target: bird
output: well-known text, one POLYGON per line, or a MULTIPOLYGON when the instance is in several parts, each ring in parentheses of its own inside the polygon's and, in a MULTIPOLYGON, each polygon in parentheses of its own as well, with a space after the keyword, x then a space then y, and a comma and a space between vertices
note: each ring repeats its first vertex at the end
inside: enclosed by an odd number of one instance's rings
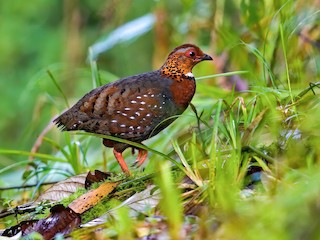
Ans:
MULTIPOLYGON (((193 44, 187 43, 174 48, 167 58, 162 66, 157 70, 123 78, 94 89, 82 97, 76 104, 52 121, 63 131, 69 131, 82 130, 87 132, 111 136, 141 144, 145 140, 150 138, 156 135, 172 123, 180 115, 184 112, 190 103, 195 93, 196 87, 195 77, 192 73, 193 67, 199 63, 206 60, 213 60, 211 56, 205 53, 197 46, 193 44)), ((138 149, 138 155, 135 162, 139 167, 144 163, 147 157, 147 150, 125 143, 103 138, 103 143, 106 147, 113 148, 113 153, 123 172, 127 175, 132 175, 122 155, 124 150, 131 147, 133 152, 138 149)))

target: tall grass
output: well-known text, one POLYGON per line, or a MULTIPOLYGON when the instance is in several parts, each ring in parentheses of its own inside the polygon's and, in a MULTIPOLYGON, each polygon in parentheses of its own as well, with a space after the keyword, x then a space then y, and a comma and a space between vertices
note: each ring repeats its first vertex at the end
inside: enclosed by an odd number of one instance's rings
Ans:
MULTIPOLYGON (((147 148, 132 142, 133 146, 142 147, 149 151, 148 159, 143 173, 138 169, 132 170, 137 174, 146 174, 160 169, 160 174, 154 181, 162 193, 160 212, 166 219, 171 237, 178 238, 189 214, 197 216, 197 230, 191 234, 197 239, 319 239, 318 205, 320 172, 319 79, 319 47, 317 43, 319 16, 316 3, 312 1, 249 1, 235 0, 231 1, 183 1, 174 6, 167 1, 152 5, 156 17, 161 16, 166 32, 155 21, 154 42, 154 56, 148 55, 149 60, 153 57, 155 69, 163 51, 188 40, 199 44, 215 57, 215 65, 202 64, 193 70, 197 77, 197 90, 192 106, 167 129, 155 137, 145 142, 147 148), (195 185, 191 193, 177 190, 177 186, 188 179, 195 185), (238 92, 232 81, 234 76, 250 85, 246 90, 238 92), (186 211, 190 205, 200 206, 197 212, 186 211), (231 82, 231 88, 223 88, 226 84, 231 82), (185 11, 180 14, 177 9, 185 11)), ((14 172, 18 167, 30 165, 25 174, 25 180, 36 179, 38 183, 58 174, 71 175, 97 168, 104 162, 108 171, 120 171, 110 149, 103 151, 98 134, 60 133, 52 129, 43 139, 43 144, 38 153, 20 150, 0 149, 0 153, 10 158, 15 155, 35 157, 33 164, 23 156, 23 161, 6 166, 0 170, 0 174, 14 172)), ((143 52, 146 45, 141 38, 138 43, 130 42, 125 45, 117 45, 107 54, 109 58, 90 62, 91 72, 85 70, 83 75, 93 81, 87 81, 82 93, 87 92, 92 88, 119 78, 109 72, 115 72, 119 76, 130 75, 130 71, 118 71, 123 66, 134 65, 132 58, 143 52)), ((57 92, 48 91, 52 105, 51 115, 61 112, 68 104, 79 98, 78 92, 71 98, 54 72, 48 77, 57 92)), ((127 232, 134 236, 134 225, 129 224, 129 211, 122 209, 115 229, 121 237, 127 232)), ((132 163, 135 157, 125 151, 125 158, 132 163)), ((2 198, 6 198, 5 194, 0 193, 2 198)))

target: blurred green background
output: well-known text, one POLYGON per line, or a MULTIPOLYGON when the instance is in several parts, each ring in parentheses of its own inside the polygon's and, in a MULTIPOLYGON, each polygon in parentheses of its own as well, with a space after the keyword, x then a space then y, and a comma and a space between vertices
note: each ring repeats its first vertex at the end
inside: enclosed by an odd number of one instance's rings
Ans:
MULTIPOLYGON (((155 172, 166 159, 155 152, 170 156, 180 163, 184 160, 190 160, 193 165, 187 168, 203 186, 198 188, 199 194, 191 194, 197 205, 203 205, 198 231, 199 236, 208 234, 208 238, 202 237, 197 239, 212 239, 211 232, 219 239, 319 239, 320 121, 319 81, 320 73, 320 0, 84 0, 28 1, 9 0, 0 2, 0 120, 0 187, 36 183, 38 187, 43 181, 56 181, 69 176, 95 169, 120 172, 111 150, 104 148, 99 138, 60 132, 55 126, 49 129, 34 161, 28 161, 31 149, 38 137, 54 118, 68 106, 57 86, 62 89, 70 105, 74 103, 98 84, 94 77, 97 72, 92 60, 96 60, 102 84, 127 76, 159 68, 172 48, 187 42, 196 44, 213 57, 214 61, 198 64, 193 72, 196 77, 207 76, 197 80, 196 94, 192 101, 201 117, 201 124, 190 108, 168 128, 146 142, 147 146, 155 151, 149 151, 147 163, 144 170, 138 169, 141 174, 155 172), (241 70, 247 74, 211 78, 209 75, 241 70), (318 87, 304 91, 310 84, 316 82, 318 87)), ((0 191, 0 210, 14 199, 20 202, 23 191, 0 191)), ((181 214, 179 206, 173 206, 175 196, 169 194, 164 200, 169 220, 181 214)), ((126 151, 125 158, 128 164, 136 158, 126 151)), ((32 190, 31 200, 38 190, 32 190)), ((128 216, 128 222, 132 222, 132 218, 128 216)))
MULTIPOLYGON (((0 148, 11 149, 30 150, 37 137, 53 118, 65 108, 62 97, 47 73, 49 69, 72 104, 93 87, 90 66, 88 59, 88 49, 96 43, 105 42, 112 35, 112 31, 121 28, 117 35, 125 31, 122 27, 127 23, 143 16, 152 16, 146 23, 151 28, 140 32, 134 26, 130 28, 133 33, 122 33, 128 38, 117 40, 115 45, 109 43, 109 49, 99 54, 97 62, 104 75, 104 83, 122 77, 152 70, 160 67, 168 53, 176 46, 186 42, 196 43, 215 58, 215 64, 205 68, 199 66, 195 70, 196 76, 205 75, 234 70, 245 70, 250 71, 239 84, 239 89, 246 89, 246 84, 257 86, 268 86, 275 85, 280 88, 287 88, 286 67, 280 42, 279 23, 283 24, 286 42, 288 63, 292 74, 290 79, 293 86, 304 87, 319 78, 319 14, 314 14, 319 8, 319 2, 310 0, 299 1, 278 1, 268 0, 260 1, 238 0, 223 1, 203 0, 179 0, 175 1, 161 0, 154 1, 136 0, 81 0, 52 1, 36 0, 30 2, 14 0, 0 2, 0 85, 1 91, 0 148), (256 50, 264 56, 258 58, 256 50)), ((232 79, 217 79, 200 82, 204 84, 227 88, 233 85, 232 79)), ((24 157, 0 155, 0 167, 6 166, 24 157)), ((201 89, 197 94, 201 96, 201 89)))

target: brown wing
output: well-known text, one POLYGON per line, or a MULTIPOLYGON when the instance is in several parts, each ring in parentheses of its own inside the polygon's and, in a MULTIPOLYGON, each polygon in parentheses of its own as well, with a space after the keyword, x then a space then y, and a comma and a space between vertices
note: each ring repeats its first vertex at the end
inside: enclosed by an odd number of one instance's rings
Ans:
MULTIPOLYGON (((114 136, 135 141, 142 141, 150 136, 155 127, 169 116, 177 114, 171 99, 172 97, 169 91, 171 80, 167 79, 163 79, 159 81, 159 75, 152 72, 121 80, 112 84, 106 85, 92 91, 82 98, 78 103, 65 113, 60 116, 56 121, 59 125, 63 125, 66 130, 83 130, 90 132, 114 136)), ((171 123, 173 121, 169 121, 162 125, 153 135, 171 123)))

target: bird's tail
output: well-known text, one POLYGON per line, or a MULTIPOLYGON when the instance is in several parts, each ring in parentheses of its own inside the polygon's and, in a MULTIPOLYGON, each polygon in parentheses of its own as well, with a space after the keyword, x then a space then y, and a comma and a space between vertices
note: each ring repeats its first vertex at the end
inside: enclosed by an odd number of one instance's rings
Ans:
POLYGON ((63 131, 68 131, 77 130, 78 128, 78 127, 82 121, 80 121, 77 117, 76 119, 70 111, 67 111, 65 112, 55 119, 52 121, 63 131))

